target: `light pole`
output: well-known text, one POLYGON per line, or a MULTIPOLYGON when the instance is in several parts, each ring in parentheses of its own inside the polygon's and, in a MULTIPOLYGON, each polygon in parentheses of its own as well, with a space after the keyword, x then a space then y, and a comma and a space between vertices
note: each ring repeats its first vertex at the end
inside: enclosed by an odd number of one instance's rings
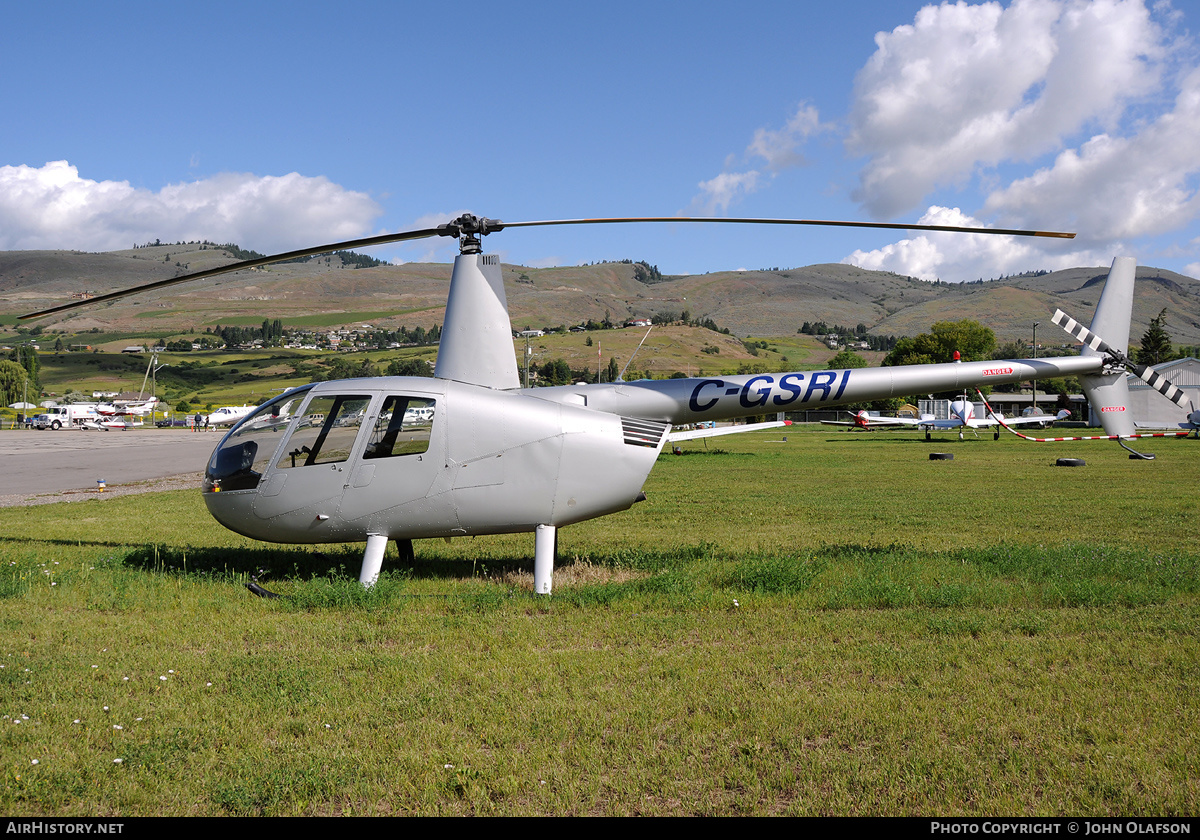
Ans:
MULTIPOLYGON (((1033 322, 1033 332, 1032 357, 1035 362, 1037 357, 1036 354, 1037 350, 1036 339, 1036 330, 1040 323, 1041 322, 1033 322)), ((1032 400, 1033 409, 1032 414, 1037 415, 1037 409, 1036 378, 1032 380, 1032 384, 1033 402, 1032 400)))

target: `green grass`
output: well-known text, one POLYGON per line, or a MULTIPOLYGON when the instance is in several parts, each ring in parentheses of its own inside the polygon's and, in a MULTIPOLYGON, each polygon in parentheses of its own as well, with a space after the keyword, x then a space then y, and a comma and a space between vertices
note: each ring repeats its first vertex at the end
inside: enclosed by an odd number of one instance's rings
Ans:
POLYGON ((661 458, 645 487, 649 500, 623 513, 562 530, 553 597, 532 595, 531 535, 417 542, 417 564, 402 569, 389 554, 379 586, 366 592, 356 582, 362 546, 312 548, 255 544, 213 524, 195 490, 0 510, 0 810, 11 815, 642 814, 956 814, 1189 815, 1200 805, 1200 765, 1195 734, 1200 713, 1200 553, 1195 548, 1194 483, 1200 452, 1194 441, 1155 441, 1156 462, 1133 462, 1115 446, 957 440, 788 430, 786 444, 778 431, 722 439, 708 454, 661 458), (252 574, 284 599, 259 601, 240 587, 252 574), (1085 457, 1084 469, 1055 468, 1055 457, 1085 457), (928 462, 928 450, 955 452, 952 462, 928 462))

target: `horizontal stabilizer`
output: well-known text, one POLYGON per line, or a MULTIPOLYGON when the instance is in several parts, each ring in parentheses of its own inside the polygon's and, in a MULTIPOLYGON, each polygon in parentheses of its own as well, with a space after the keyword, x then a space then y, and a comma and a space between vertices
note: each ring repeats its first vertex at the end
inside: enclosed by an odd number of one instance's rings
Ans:
POLYGON ((791 425, 791 421, 772 421, 760 423, 719 427, 703 428, 680 432, 673 432, 668 435, 668 441, 672 442, 741 433, 757 431, 791 425))

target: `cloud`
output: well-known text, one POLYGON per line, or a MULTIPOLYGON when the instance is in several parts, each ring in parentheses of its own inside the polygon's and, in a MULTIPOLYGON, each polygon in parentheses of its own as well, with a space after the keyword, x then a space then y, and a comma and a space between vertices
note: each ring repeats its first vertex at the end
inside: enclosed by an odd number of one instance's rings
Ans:
POLYGON ((808 137, 826 128, 819 121, 817 109, 802 103, 782 130, 757 129, 753 140, 746 151, 747 158, 759 157, 766 161, 767 168, 773 172, 806 164, 806 160, 799 150, 808 137))
POLYGON ((913 23, 876 36, 877 50, 857 77, 847 147, 851 153, 868 157, 855 197, 874 218, 892 218, 915 207, 937 186, 959 185, 982 169, 1011 161, 1026 161, 1059 148, 1074 134, 1089 127, 1115 130, 1130 103, 1158 90, 1170 46, 1142 0, 1018 0, 1005 9, 997 3, 926 6, 919 11, 913 23))
POLYGON ((0 167, 0 249, 72 249, 94 251, 121 249, 150 241, 206 240, 229 242, 267 253, 366 236, 383 209, 366 194, 345 189, 323 177, 308 177, 293 173, 281 176, 261 176, 245 173, 223 173, 204 180, 169 185, 156 192, 132 187, 127 181, 94 181, 80 177, 77 169, 66 161, 53 161, 38 169, 25 165, 0 167))
MULTIPOLYGON (((925 278, 958 281, 1074 265, 1104 265, 1131 246, 1148 247, 1144 239, 1185 228, 1200 216, 1200 159, 1193 150, 1200 131, 1200 75, 1189 36, 1172 33, 1179 19, 1167 3, 1156 3, 1151 12, 1141 0, 1019 0, 1006 9, 996 4, 925 7, 913 25, 877 35, 877 51, 858 76, 848 147, 869 155, 856 196, 873 216, 887 218, 915 206, 938 186, 986 188, 975 216, 999 227, 1078 230, 1076 241, 940 234, 914 236, 872 251, 857 251, 843 261, 925 278)), ((970 214, 931 206, 921 222, 980 224, 970 214)), ((1195 254, 1194 241, 1181 252, 1195 254)))
POLYGON ((990 194, 983 209, 989 217, 1023 220, 1025 224, 1043 225, 1052 219, 1070 219, 1091 240, 1150 236, 1180 228, 1196 218, 1200 205, 1196 184, 1200 162, 1195 150, 1196 138, 1200 135, 1200 70, 1193 70, 1183 78, 1173 109, 1152 120, 1135 135, 1124 137, 1101 134, 1059 154, 1052 165, 990 194))
POLYGON ((817 109, 803 102, 782 129, 758 128, 740 160, 746 166, 740 171, 728 171, 740 161, 737 155, 731 155, 726 164, 726 170, 711 179, 698 183, 701 191, 690 204, 689 213, 701 212, 706 215, 723 214, 743 197, 756 191, 777 173, 786 169, 804 165, 809 161, 799 151, 808 138, 831 127, 820 122, 817 109), (757 160, 764 161, 768 175, 765 179, 759 168, 748 168, 751 162, 757 160))
MULTIPOLYGON (((960 282, 991 278, 1040 269, 1055 270, 1083 265, 1104 265, 1111 262, 1112 252, 1107 248, 1103 250, 1075 247, 1059 239, 1040 239, 994 234, 981 235, 943 232, 927 232, 869 251, 857 250, 840 262, 868 269, 887 271, 931 281, 939 279, 949 282, 960 282)), ((920 220, 918 224, 987 227, 983 223, 955 208, 931 206, 920 220)))
POLYGON ((735 203, 741 196, 752 193, 758 189, 759 173, 753 170, 740 173, 722 173, 707 181, 700 182, 699 186, 703 192, 693 202, 693 207, 700 206, 705 215, 724 214, 731 203, 735 203))

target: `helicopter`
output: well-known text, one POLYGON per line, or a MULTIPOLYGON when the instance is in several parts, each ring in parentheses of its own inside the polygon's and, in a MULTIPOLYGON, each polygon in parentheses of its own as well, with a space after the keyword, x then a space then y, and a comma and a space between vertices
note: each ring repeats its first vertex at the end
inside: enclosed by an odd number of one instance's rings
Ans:
MULTIPOLYGON (((458 239, 434 377, 379 377, 320 382, 294 388, 260 405, 223 435, 207 464, 202 489, 207 509, 223 526, 250 538, 279 543, 366 543, 359 580, 368 587, 378 579, 388 541, 396 541, 402 562, 413 558, 412 539, 530 532, 534 534, 534 590, 550 595, 559 528, 628 509, 645 498, 642 487, 675 426, 964 388, 1077 375, 1110 436, 1135 437, 1124 374, 1127 360, 1111 348, 1128 345, 1135 260, 1120 256, 1114 261, 1091 328, 1113 345, 1073 357, 790 372, 521 388, 499 256, 482 252, 480 238, 506 229, 547 225, 638 223, 719 223, 834 226, 1073 238, 1071 233, 930 225, 788 219, 656 217, 505 222, 466 214, 443 225, 281 253, 162 280, 20 316, 29 319, 185 282, 317 254, 438 236, 458 239)), ((1168 383, 1151 383, 1177 403, 1184 395, 1168 383)))

